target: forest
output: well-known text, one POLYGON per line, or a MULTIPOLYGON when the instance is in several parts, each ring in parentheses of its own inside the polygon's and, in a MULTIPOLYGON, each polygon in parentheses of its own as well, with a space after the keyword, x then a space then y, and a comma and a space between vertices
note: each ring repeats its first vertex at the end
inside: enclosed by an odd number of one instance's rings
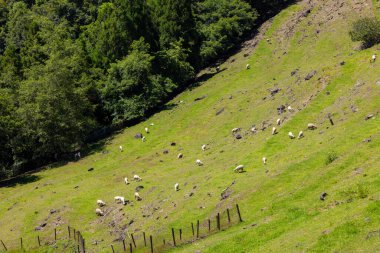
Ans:
POLYGON ((141 119, 164 104, 174 94, 190 84, 199 70, 214 63, 250 34, 260 23, 274 15, 291 1, 286 0, 99 0, 0 0, 0 179, 8 178, 56 161, 73 157, 73 153, 86 147, 89 142, 98 139, 102 129, 128 125, 141 119))

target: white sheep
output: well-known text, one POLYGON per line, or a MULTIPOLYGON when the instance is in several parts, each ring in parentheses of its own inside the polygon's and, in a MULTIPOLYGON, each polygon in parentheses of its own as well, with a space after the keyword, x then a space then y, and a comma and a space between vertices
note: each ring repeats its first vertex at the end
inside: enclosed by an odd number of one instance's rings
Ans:
POLYGON ((277 130, 274 126, 272 129, 272 135, 273 135, 277 134, 277 130))
POLYGON ((98 207, 95 211, 98 216, 104 216, 104 212, 100 209, 98 207))
POLYGON ((289 112, 294 112, 294 109, 290 106, 288 106, 287 109, 289 112))
POLYGON ((142 178, 137 175, 134 175, 133 180, 138 181, 142 181, 142 178))
POLYGON ((373 54, 372 57, 372 62, 375 62, 377 57, 376 54, 373 54))
POLYGON ((181 153, 180 152, 177 156, 178 160, 179 159, 183 158, 183 154, 181 153))
POLYGON ((246 67, 247 70, 250 69, 250 64, 247 64, 246 67))
POLYGON ((201 148, 204 152, 206 149, 206 144, 205 144, 201 146, 201 148))
POLYGON ((267 162, 267 158, 265 157, 262 158, 263 164, 266 164, 267 162))
POLYGON ((97 200, 97 205, 100 207, 102 207, 106 205, 106 203, 105 202, 101 200, 97 200))
POLYGON ((236 133, 241 129, 239 128, 233 128, 232 131, 232 133, 236 133))
POLYGON ((145 142, 146 141, 146 137, 144 136, 141 138, 142 142, 145 142))
POLYGON ((198 160, 197 158, 196 163, 198 166, 202 166, 203 164, 203 163, 199 158, 198 160))
POLYGON ((252 134, 253 133, 257 133, 257 129, 254 125, 251 129, 252 134))
POLYGON ((150 123, 150 126, 154 126, 154 123, 150 123))
POLYGON ((294 139, 295 137, 292 132, 289 132, 288 135, 290 139, 294 139))
POLYGON ((298 135, 298 139, 300 139, 304 137, 303 131, 300 131, 298 135))
POLYGON ((145 132, 148 133, 149 133, 149 131, 148 127, 145 127, 145 132))
POLYGON ((278 119, 277 120, 276 122, 279 127, 281 124, 281 119, 280 118, 278 119))
POLYGON ((124 151, 123 150, 123 146, 121 144, 119 147, 120 152, 124 151))
POLYGON ((238 165, 234 170, 234 172, 241 173, 244 171, 244 165, 238 165))
POLYGON ((307 126, 309 130, 313 130, 317 129, 317 126, 316 125, 312 123, 308 123, 308 124, 307 126))
POLYGON ((126 204, 125 199, 124 197, 120 196, 115 196, 114 198, 116 203, 120 203, 124 205, 126 204))
POLYGON ((142 199, 139 194, 140 193, 136 192, 134 194, 135 198, 137 201, 141 201, 142 199))
POLYGON ((124 179, 126 185, 130 184, 129 183, 128 178, 126 176, 124 179))
POLYGON ((175 191, 179 191, 179 183, 176 183, 174 186, 175 191))

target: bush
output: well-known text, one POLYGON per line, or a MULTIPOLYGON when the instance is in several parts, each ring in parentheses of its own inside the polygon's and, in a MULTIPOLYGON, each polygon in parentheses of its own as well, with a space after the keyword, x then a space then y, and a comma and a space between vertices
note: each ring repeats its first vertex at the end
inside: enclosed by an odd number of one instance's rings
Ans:
POLYGON ((380 21, 375 18, 363 18, 354 22, 352 29, 350 32, 351 39, 354 41, 361 41, 363 42, 365 47, 370 47, 376 44, 380 43, 380 21))
POLYGON ((332 153, 329 153, 327 157, 326 156, 325 164, 328 165, 330 164, 338 158, 337 154, 334 152, 330 152, 332 153))

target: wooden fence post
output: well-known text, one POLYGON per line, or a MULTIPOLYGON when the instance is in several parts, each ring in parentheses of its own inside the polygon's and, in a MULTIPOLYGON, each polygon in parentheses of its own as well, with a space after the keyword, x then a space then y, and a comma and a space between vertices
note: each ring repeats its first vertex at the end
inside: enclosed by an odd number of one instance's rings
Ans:
POLYGON ((7 248, 4 242, 1 240, 2 245, 4 248, 6 252, 7 250, 7 248))
POLYGON ((143 233, 144 240, 144 244, 145 248, 147 246, 146 239, 146 235, 144 231, 143 233))
POLYGON ((175 238, 174 228, 170 229, 172 230, 172 235, 174 247, 176 247, 176 243, 175 238))
POLYGON ((166 243, 164 238, 163 241, 163 245, 167 244, 166 243))
POLYGON ((56 228, 54 228, 54 236, 55 242, 57 239, 57 235, 56 228))
POLYGON ((132 247, 132 243, 129 244, 130 253, 134 252, 133 251, 132 247))
POLYGON ((229 223, 231 222, 229 209, 227 208, 228 224, 229 223))
POLYGON ((236 206, 239 218, 240 222, 242 222, 243 221, 241 217, 239 206, 237 203, 236 206))
POLYGON ((40 238, 41 237, 37 236, 38 241, 38 245, 41 246, 40 239, 40 238))
POLYGON ((112 252, 115 253, 113 245, 111 245, 112 252))
POLYGON ((208 219, 208 230, 210 233, 211 229, 211 221, 212 220, 208 219))
POLYGON ((76 240, 76 232, 75 227, 73 230, 74 240, 76 240))
POLYGON ((199 238, 199 230, 200 224, 198 219, 197 222, 197 232, 196 237, 199 238))
POLYGON ((21 249, 23 249, 23 243, 22 236, 20 239, 21 249))
POLYGON ((133 234, 131 234, 132 241, 135 248, 136 248, 136 245, 135 240, 133 234))
POLYGON ((216 217, 217 225, 218 230, 220 230, 221 229, 220 224, 220 213, 218 213, 216 217))
POLYGON ((123 246, 123 250, 126 251, 125 239, 124 238, 122 242, 123 246))
POLYGON ((194 227, 193 223, 191 223, 192 231, 192 235, 194 236, 195 235, 194 231, 194 227))
POLYGON ((150 235, 150 241, 151 253, 153 253, 153 242, 152 235, 150 235))
POLYGON ((71 235, 70 226, 68 226, 68 230, 69 238, 71 238, 71 235))
POLYGON ((179 229, 180 240, 182 240, 182 229, 179 229))

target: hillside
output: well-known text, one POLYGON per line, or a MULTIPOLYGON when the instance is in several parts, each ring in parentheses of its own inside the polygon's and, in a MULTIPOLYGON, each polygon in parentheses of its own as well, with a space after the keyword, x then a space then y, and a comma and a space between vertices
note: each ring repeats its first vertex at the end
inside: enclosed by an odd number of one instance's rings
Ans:
POLYGON ((304 0, 287 8, 264 25, 258 37, 245 43, 240 51, 220 65, 220 72, 216 74, 213 69, 202 71, 203 81, 194 85, 170 101, 165 108, 140 124, 127 128, 110 138, 95 145, 90 153, 78 161, 45 169, 0 186, 0 238, 11 248, 18 248, 20 236, 27 242, 35 242, 36 235, 51 236, 51 231, 56 227, 60 234, 66 233, 67 225, 80 229, 87 242, 88 252, 110 252, 110 244, 122 234, 145 231, 163 236, 170 235, 169 227, 186 227, 195 220, 214 216, 220 211, 239 203, 244 222, 202 240, 169 251, 178 252, 379 252, 380 210, 380 179, 378 171, 380 167, 380 89, 379 62, 370 63, 371 56, 380 50, 380 45, 362 51, 358 43, 352 43, 348 34, 351 23, 359 17, 375 15, 376 9, 371 0, 304 0), (137 185, 145 186, 140 193, 143 200, 124 207, 113 203, 113 196, 121 195, 131 200, 137 185), (106 201, 108 215, 99 218, 94 213, 97 198, 106 201), (135 173, 143 178, 142 182, 124 185, 124 177, 132 178, 135 173), (295 110, 278 115, 277 107, 290 104, 295 110), (133 137, 143 131, 148 126, 151 133, 146 134, 146 143, 133 137), (220 193, 233 182, 228 199, 220 200, 220 193), (283 121, 275 136, 270 133, 278 118, 283 121), (231 134, 231 129, 240 127, 242 139, 238 140, 231 134), (245 165, 245 173, 237 174, 232 171, 239 164, 245 165), (287 137, 290 130, 295 136, 302 130, 305 136, 300 139, 287 137), (307 129, 308 123, 315 123, 318 128, 312 131, 307 129), (44 221, 46 225, 40 232, 34 229, 44 221), (271 96, 269 89, 280 88, 279 92, 271 96), (201 159, 205 166, 196 166, 195 159, 201 159), (324 202, 319 199, 323 191, 328 194, 324 202), (254 124, 259 131, 254 135, 250 130, 254 124), (178 181, 181 191, 175 192, 173 188, 178 181), (200 150, 202 144, 207 144, 207 151, 200 150), (265 166, 262 162, 264 155, 269 160, 265 166), (177 159, 177 153, 183 153, 183 159, 177 159), (119 152, 119 144, 124 146, 123 152, 119 152), (330 125, 329 114, 335 125, 330 125), (304 78, 314 72, 310 79, 304 78))

